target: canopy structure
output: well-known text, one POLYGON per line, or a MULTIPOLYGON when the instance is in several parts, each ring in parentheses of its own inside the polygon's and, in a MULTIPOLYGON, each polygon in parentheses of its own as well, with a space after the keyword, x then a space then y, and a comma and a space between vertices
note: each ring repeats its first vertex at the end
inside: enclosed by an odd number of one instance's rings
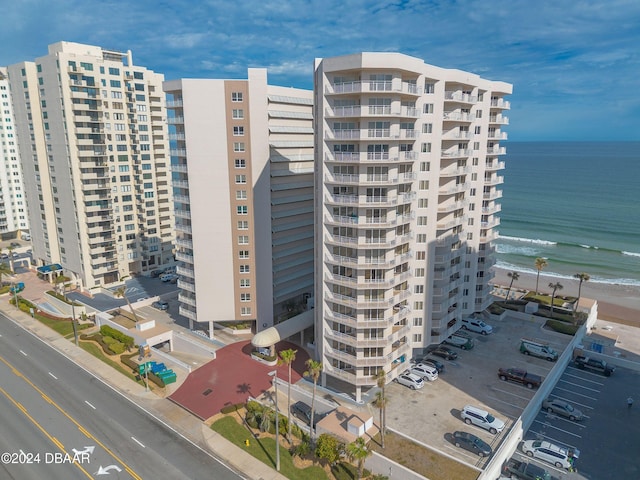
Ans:
POLYGON ((259 332, 253 337, 251 342, 254 347, 259 348, 268 348, 285 339, 314 325, 314 310, 310 309, 298 315, 276 325, 259 332))

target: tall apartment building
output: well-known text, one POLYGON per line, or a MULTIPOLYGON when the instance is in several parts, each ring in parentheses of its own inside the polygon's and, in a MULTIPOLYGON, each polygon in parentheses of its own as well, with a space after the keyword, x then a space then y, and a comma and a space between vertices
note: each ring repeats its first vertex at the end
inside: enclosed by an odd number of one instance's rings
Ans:
POLYGON ((176 207, 176 220, 180 313, 194 322, 201 322, 210 336, 214 336, 214 322, 256 322, 255 330, 264 330, 282 318, 293 305, 303 303, 313 292, 313 164, 312 91, 267 85, 266 69, 249 69, 247 80, 185 79, 164 82, 164 89, 168 96, 172 167, 176 207))
POLYGON ((28 221, 26 200, 24 192, 22 169, 20 163, 20 153, 17 138, 8 74, 6 68, 0 68, 0 205, 0 240, 12 239, 20 236, 20 232, 27 233, 29 226, 28 221))
POLYGON ((362 389, 375 385, 374 375, 382 368, 390 381, 398 375, 412 355, 420 354, 427 345, 439 343, 460 327, 461 316, 484 310, 491 302, 489 294, 490 268, 494 263, 492 242, 498 222, 501 175, 505 147, 500 144, 507 136, 502 127, 509 122, 502 112, 510 107, 504 97, 513 91, 510 84, 483 79, 472 73, 431 66, 416 58, 394 53, 364 53, 315 60, 315 101, 317 160, 316 191, 316 339, 326 378, 342 380, 359 401, 362 389))
POLYGON ((124 53, 106 50, 99 47, 66 42, 49 45, 48 55, 10 66, 8 70, 12 92, 27 195, 34 257, 40 265, 60 263, 67 274, 84 288, 109 285, 133 274, 146 272, 173 261, 173 212, 165 102, 162 86, 163 76, 133 64, 131 52, 124 53))

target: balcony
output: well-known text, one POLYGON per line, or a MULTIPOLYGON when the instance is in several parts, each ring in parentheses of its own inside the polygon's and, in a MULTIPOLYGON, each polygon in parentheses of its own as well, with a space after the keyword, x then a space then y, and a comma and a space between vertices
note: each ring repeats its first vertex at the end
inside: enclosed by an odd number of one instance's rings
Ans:
POLYGON ((459 91, 445 91, 445 102, 451 102, 469 104, 473 104, 477 103, 477 96, 466 93, 459 91))
POLYGON ((330 215, 324 215, 325 223, 328 224, 353 225, 358 224, 359 220, 357 216, 352 216, 330 215))
POLYGON ((324 296, 325 299, 334 302, 349 306, 356 307, 358 303, 356 298, 327 291, 325 291, 324 296))
POLYGON ((508 125, 509 123, 509 119, 508 117, 501 114, 496 114, 498 115, 490 115, 489 118, 489 123, 492 124, 508 125))
POLYGON ((488 134, 488 138, 491 140, 507 140, 507 136, 508 137, 506 132, 497 131, 493 132, 490 131, 488 134))
POLYGON ((329 243, 340 245, 351 246, 358 246, 358 237, 352 237, 336 235, 329 234, 325 234, 325 241, 329 243))
POLYGON ((491 108, 510 109, 510 102, 505 100, 501 98, 497 99, 492 99, 491 102, 491 108))
POLYGON ((487 154, 490 155, 505 155, 506 153, 506 147, 502 147, 496 146, 494 147, 488 147, 487 150, 487 154))
POLYGON ((325 194, 325 202, 332 204, 351 205, 357 205, 359 201, 359 195, 349 195, 329 194, 325 194))
POLYGON ((503 161, 500 162, 496 161, 490 161, 486 163, 485 168, 488 171, 494 171, 501 170, 505 168, 505 162, 503 161))
POLYGON ((198 320, 196 312, 188 308, 184 307, 182 306, 183 305, 179 306, 179 314, 188 318, 195 321, 199 321, 198 320))
POLYGON ((187 150, 185 149, 172 148, 171 150, 170 148, 170 155, 176 157, 186 157, 187 155, 187 150))
POLYGON ((350 257, 332 254, 327 253, 324 258, 326 262, 333 265, 337 265, 354 267, 358 267, 358 257, 350 257))
POLYGON ((185 290, 190 292, 195 293, 195 284, 191 282, 189 282, 183 279, 178 279, 177 284, 178 289, 185 290))
POLYGON ((484 178, 484 185, 489 186, 495 186, 503 183, 504 181, 504 176, 492 175, 488 178, 484 178))
POLYGON ((444 151, 442 151, 441 156, 443 158, 466 158, 472 155, 472 150, 468 149, 462 149, 454 148, 456 149, 451 149, 444 151))
POLYGON ((449 213, 463 208, 467 206, 469 202, 468 200, 461 200, 459 201, 447 201, 442 204, 438 205, 437 209, 438 213, 449 213))
POLYGON ((194 259, 193 255, 178 251, 175 255, 176 259, 176 260, 184 262, 191 265, 194 265, 194 259))
POLYGON ((462 131, 458 128, 453 128, 443 133, 442 140, 456 141, 463 140, 468 140, 474 137, 469 131, 462 131))
POLYGON ((456 183, 450 182, 439 187, 438 192, 439 195, 450 195, 463 192, 469 188, 470 184, 468 183, 456 183))
POLYGON ((180 292, 178 296, 178 299, 181 304, 184 304, 189 305, 195 307, 197 306, 195 296, 191 295, 192 294, 187 294, 180 292))
POLYGON ((359 140, 361 136, 361 130, 357 129, 345 129, 343 130, 329 130, 325 131, 325 139, 329 140, 338 139, 342 140, 345 139, 354 139, 359 140))
POLYGON ((454 177, 471 173, 472 169, 468 166, 458 166, 455 162, 453 164, 441 169, 440 174, 441 177, 454 177))
POLYGON ((324 277, 325 281, 335 284, 350 286, 357 286, 357 277, 349 277, 341 275, 325 272, 324 277))
POLYGON ((168 117, 167 120, 168 124, 171 125, 184 124, 184 117, 168 117))
POLYGON ((496 200, 500 198, 502 198, 502 191, 500 190, 496 190, 487 193, 483 193, 483 200, 496 200))
POLYGON ((166 107, 169 108, 178 108, 183 107, 183 100, 181 99, 176 99, 174 100, 170 100, 166 102, 166 107))
POLYGON ((172 133, 170 134, 169 135, 169 140, 172 141, 185 141, 185 134, 183 133, 172 133))
POLYGON ((443 117, 443 121, 454 121, 468 123, 475 121, 475 115, 469 113, 457 111, 447 111, 449 112, 444 112, 443 117))
POLYGON ((501 209, 501 205, 498 203, 492 205, 487 207, 483 207, 481 210, 482 214, 493 214, 497 213, 502 210, 501 209))
POLYGON ((175 228, 176 231, 185 233, 190 234, 192 234, 192 230, 191 226, 182 224, 176 223, 175 228))
POLYGON ((192 279, 195 278, 195 273, 193 269, 192 268, 188 268, 184 266, 177 266, 176 271, 178 275, 187 277, 192 279))

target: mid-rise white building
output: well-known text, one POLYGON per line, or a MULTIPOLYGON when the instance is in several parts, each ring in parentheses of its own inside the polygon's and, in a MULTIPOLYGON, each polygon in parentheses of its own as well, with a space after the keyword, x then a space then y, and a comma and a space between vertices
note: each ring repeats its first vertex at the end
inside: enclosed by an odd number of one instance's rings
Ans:
POLYGON ((25 61, 8 67, 27 195, 34 258, 41 266, 60 264, 67 275, 85 288, 114 284, 133 274, 144 273, 173 262, 174 223, 164 94, 162 90, 163 75, 133 64, 131 52, 116 52, 89 45, 60 42, 49 46, 48 54, 33 61, 25 61))
POLYGON ((506 118, 511 84, 483 79, 472 73, 427 65, 423 60, 396 53, 364 53, 315 60, 315 102, 317 161, 316 188, 316 339, 318 355, 324 364, 324 381, 331 379, 344 381, 360 400, 362 389, 375 385, 374 375, 383 369, 389 382, 403 371, 411 357, 421 353, 425 347, 441 342, 461 326, 461 316, 484 310, 490 303, 490 267, 494 264, 493 245, 500 206, 502 176, 506 118))
POLYGON ((26 200, 24 191, 22 170, 20 162, 20 152, 18 143, 9 82, 6 68, 0 68, 0 205, 0 239, 12 239, 20 236, 20 232, 27 234, 29 227, 26 200))
POLYGON ((210 337, 214 336, 214 322, 245 322, 257 331, 263 330, 303 309, 306 300, 313 292, 313 164, 312 91, 268 85, 266 69, 249 69, 247 80, 185 79, 168 81, 163 84, 168 97, 172 166, 176 208, 177 253, 180 295, 180 313, 190 319, 191 329, 196 321, 204 325, 210 337))

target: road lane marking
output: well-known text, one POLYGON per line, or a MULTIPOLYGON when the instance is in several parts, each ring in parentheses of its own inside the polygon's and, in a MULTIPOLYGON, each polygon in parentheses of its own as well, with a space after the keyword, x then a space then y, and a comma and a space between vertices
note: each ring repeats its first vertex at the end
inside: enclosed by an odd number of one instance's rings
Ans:
POLYGON ((135 438, 136 437, 131 436, 131 439, 141 446, 142 448, 146 448, 144 444, 143 444, 135 438))
POLYGON ((602 386, 604 386, 604 383, 595 381, 596 380, 591 380, 580 376, 571 374, 567 372, 564 372, 566 373, 562 376, 568 376, 587 382, 602 386))
POLYGON ((47 373, 53 378, 57 380, 59 379, 55 376, 55 375, 50 372, 47 373))
POLYGON ((19 350, 21 354, 25 356, 25 357, 28 356, 23 350, 19 350))
MULTIPOLYGON (((69 455, 64 449, 61 443, 46 430, 29 414, 24 406, 23 406, 3 389, 0 386, 0 393, 1 393, 22 412, 49 440, 61 449, 64 454, 69 455)), ((82 467, 83 466, 79 463, 74 462, 73 465, 83 472, 89 479, 94 478, 82 467)))
POLYGON ((524 400, 528 402, 530 401, 530 398, 521 396, 511 392, 497 388, 493 387, 492 389, 495 391, 501 392, 507 394, 524 400))
POLYGON ((95 410, 96 410, 96 407, 94 406, 89 402, 85 400, 85 403, 90 407, 95 410))
POLYGON ((559 382, 567 383, 567 384, 575 386, 582 389, 598 393, 600 393, 601 390, 588 387, 575 383, 567 381, 568 380, 559 379, 559 382))
MULTIPOLYGON (((138 475, 122 460, 103 443, 84 429, 90 439, 94 440, 98 445, 123 466, 128 473, 136 480, 142 480, 142 478, 138 475)), ((37 386, 22 374, 14 367, 4 357, 0 356, 0 361, 9 367, 13 371, 42 396, 46 396, 46 394, 37 386)), ((52 405, 80 429, 84 428, 68 413, 56 403, 52 401, 52 405)), ((31 418, 25 409, 19 403, 14 402, 17 406, 23 410, 25 414, 31 418)), ((92 478, 86 471, 79 466, 88 477, 92 478)), ((0 390, 7 395, 4 391, 0 387, 0 390)))
POLYGON ((575 392, 572 390, 570 390, 555 386, 555 390, 558 390, 571 393, 571 394, 586 398, 596 401, 598 400, 597 398, 582 394, 575 392))

